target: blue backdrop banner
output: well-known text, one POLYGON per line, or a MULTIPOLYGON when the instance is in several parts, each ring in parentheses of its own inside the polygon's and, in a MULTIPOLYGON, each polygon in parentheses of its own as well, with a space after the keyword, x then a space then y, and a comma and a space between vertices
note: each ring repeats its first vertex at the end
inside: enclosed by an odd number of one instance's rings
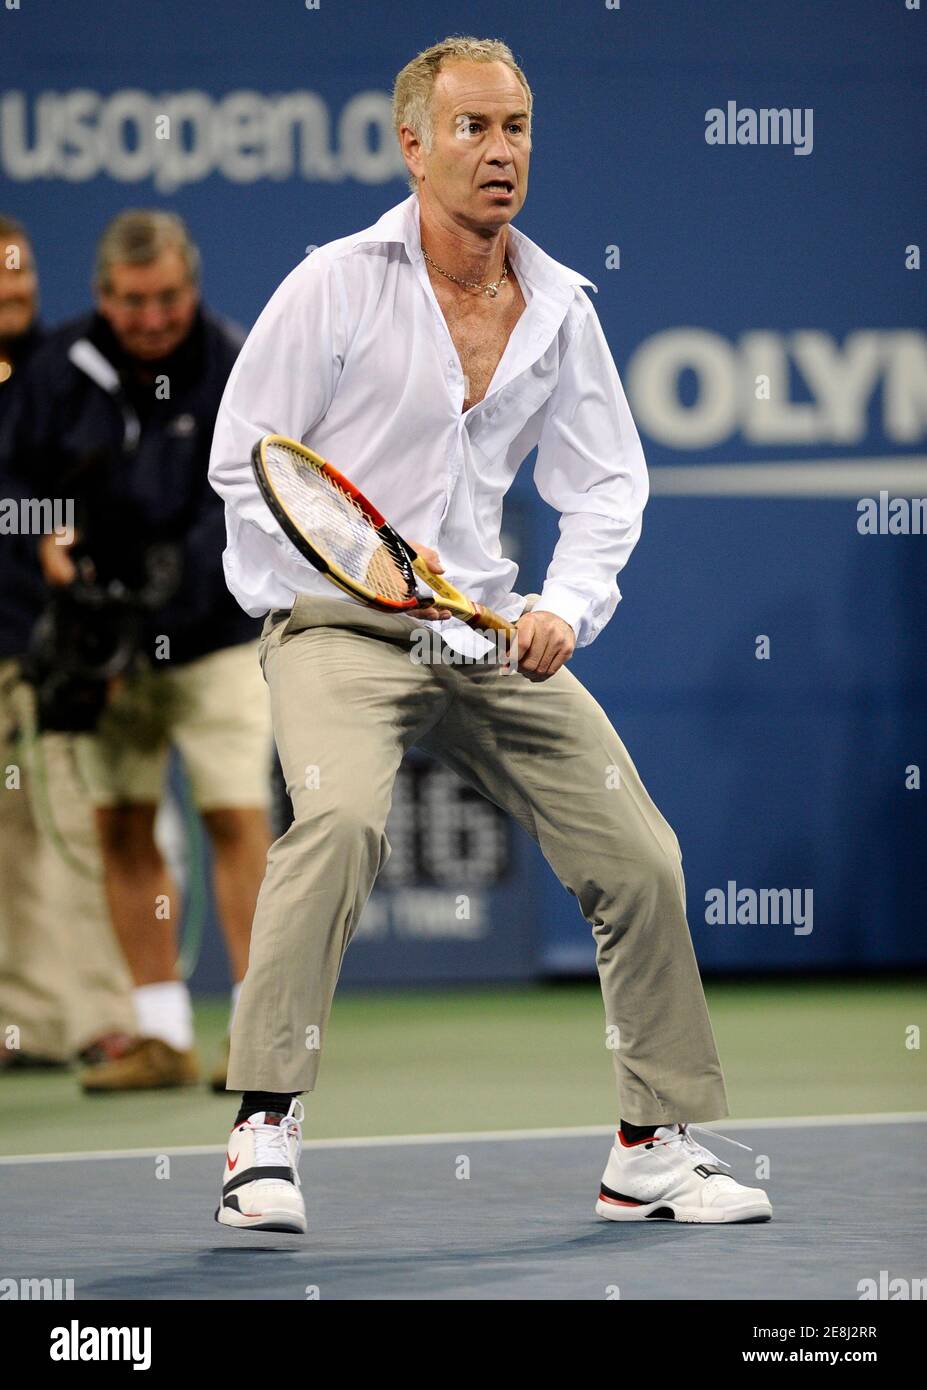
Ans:
MULTIPOLYGON (((417 51, 460 29, 508 41, 533 87, 535 102, 530 193, 516 224, 555 257, 595 282, 594 300, 641 431, 653 483, 641 541, 621 581, 623 600, 608 628, 571 665, 607 711, 683 845, 693 935, 702 964, 720 969, 923 963, 927 889, 924 619, 927 390, 924 272, 925 10, 910 0, 776 0, 716 3, 549 0, 516 8, 474 0, 468 5, 284 0, 159 0, 0 0, 0 209, 26 221, 35 243, 48 322, 86 308, 95 241, 107 219, 126 206, 167 206, 186 217, 203 252, 207 302, 248 327, 279 281, 312 247, 370 224, 408 192, 389 113, 392 78, 417 51)), ((511 826, 507 875, 479 886, 486 938, 456 939, 475 972, 592 970, 590 929, 521 831, 511 826)), ((383 979, 455 972, 458 963, 420 900, 414 938, 407 881, 378 888, 352 968, 383 979)), ((530 458, 515 481, 506 525, 521 538, 521 592, 540 589, 558 521, 533 492, 530 458)))

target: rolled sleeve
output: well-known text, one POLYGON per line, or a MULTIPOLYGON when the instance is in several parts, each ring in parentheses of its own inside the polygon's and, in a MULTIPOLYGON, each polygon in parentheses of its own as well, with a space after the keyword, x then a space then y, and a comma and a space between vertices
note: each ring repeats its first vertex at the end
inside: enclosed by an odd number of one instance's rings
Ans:
POLYGON ((534 474, 535 487, 543 500, 560 513, 560 534, 536 609, 559 615, 575 630, 577 648, 590 644, 610 620, 621 597, 616 580, 638 540, 649 489, 646 466, 640 441, 613 358, 591 301, 582 295, 588 309, 562 357, 558 382, 549 404, 539 442, 534 474))

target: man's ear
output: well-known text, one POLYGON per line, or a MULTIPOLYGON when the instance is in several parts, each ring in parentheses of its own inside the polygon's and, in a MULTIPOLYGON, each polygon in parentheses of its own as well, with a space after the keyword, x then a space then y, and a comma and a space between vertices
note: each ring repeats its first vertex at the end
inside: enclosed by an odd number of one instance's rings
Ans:
POLYGON ((424 172, 421 163, 422 144, 412 128, 404 125, 400 129, 400 146, 409 174, 418 179, 422 179, 424 172), (417 170, 412 164, 413 159, 420 166, 417 170))

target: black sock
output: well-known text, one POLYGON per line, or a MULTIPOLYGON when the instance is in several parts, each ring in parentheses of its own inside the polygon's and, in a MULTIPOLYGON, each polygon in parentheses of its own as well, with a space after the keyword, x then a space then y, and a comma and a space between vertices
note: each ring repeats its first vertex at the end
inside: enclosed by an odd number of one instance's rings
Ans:
MULTIPOLYGON (((621 1119, 620 1124, 621 1135, 629 1142, 634 1142, 653 1137, 658 1124, 640 1126, 631 1124, 621 1119)), ((673 1122, 659 1122, 663 1124, 669 1124, 673 1122)))
POLYGON ((299 1093, 278 1093, 259 1091, 247 1091, 243 1094, 235 1125, 241 1124, 253 1114, 258 1112, 275 1113, 284 1116, 288 1113, 291 1102, 299 1093))

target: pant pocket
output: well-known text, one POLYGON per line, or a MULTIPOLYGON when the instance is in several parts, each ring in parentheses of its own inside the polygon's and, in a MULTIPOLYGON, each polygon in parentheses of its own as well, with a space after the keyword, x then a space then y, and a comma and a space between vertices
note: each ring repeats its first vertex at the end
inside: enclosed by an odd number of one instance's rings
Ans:
POLYGON ((266 675, 265 667, 266 659, 271 643, 279 640, 279 636, 286 621, 280 619, 274 626, 263 631, 258 644, 258 658, 260 663, 262 674, 266 675))

